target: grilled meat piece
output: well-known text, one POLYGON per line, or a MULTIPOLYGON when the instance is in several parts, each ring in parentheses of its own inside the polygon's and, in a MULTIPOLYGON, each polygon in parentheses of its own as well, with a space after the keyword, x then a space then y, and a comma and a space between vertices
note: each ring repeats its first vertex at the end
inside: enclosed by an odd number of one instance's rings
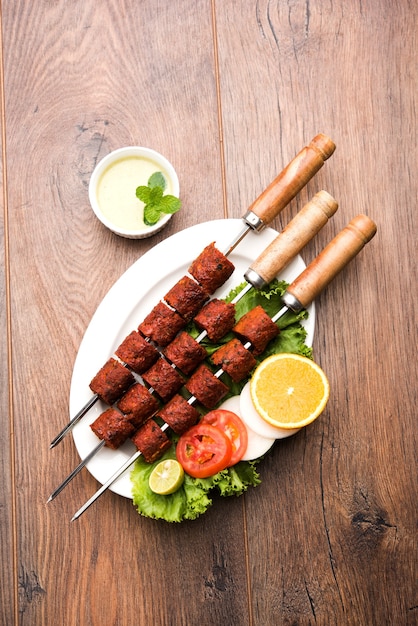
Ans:
POLYGON ((182 317, 163 302, 159 302, 146 317, 137 329, 146 337, 148 337, 163 347, 169 344, 180 330, 186 325, 186 321, 182 317))
POLYGON ((181 331, 171 343, 165 348, 164 353, 167 358, 186 375, 190 374, 207 356, 206 350, 190 335, 184 331, 181 331))
POLYGON ((197 409, 188 403, 187 400, 177 393, 156 415, 166 422, 175 433, 180 434, 184 433, 196 423, 199 417, 199 413, 197 409))
POLYGON ((214 408, 219 401, 227 394, 229 390, 227 386, 215 376, 209 368, 203 364, 195 371, 185 385, 188 391, 205 407, 209 409, 214 408))
POLYGON ((210 294, 214 293, 219 287, 225 283, 232 274, 234 270, 234 266, 228 258, 216 248, 213 242, 204 248, 200 254, 192 263, 188 270, 191 276, 195 278, 206 291, 210 294))
POLYGON ((149 391, 145 386, 139 383, 136 383, 127 391, 117 404, 118 408, 133 425, 138 428, 159 409, 160 405, 158 401, 149 391))
POLYGON ((151 343, 146 341, 142 335, 138 331, 133 331, 128 335, 114 353, 135 372, 141 374, 152 366, 159 357, 159 352, 151 343))
POLYGON ((257 362, 251 352, 245 348, 243 344, 238 339, 234 338, 226 344, 214 352, 211 358, 214 365, 222 368, 231 377, 234 382, 239 382, 244 379, 247 378, 255 366, 257 362))
POLYGON ((114 408, 109 408, 98 417, 90 426, 92 430, 98 438, 105 441, 105 445, 110 448, 115 450, 123 444, 135 431, 134 425, 119 411, 114 408))
POLYGON ((246 341, 250 341, 252 345, 252 350, 254 355, 259 355, 264 351, 268 343, 279 334, 279 329, 260 305, 258 305, 242 316, 233 329, 237 336, 246 341))
POLYGON ((186 321, 190 321, 203 305, 209 298, 209 296, 199 283, 188 276, 184 276, 170 289, 164 297, 164 300, 182 316, 186 321))
POLYGON ((97 394, 101 400, 110 405, 111 405, 124 394, 124 393, 135 381, 135 379, 130 371, 123 365, 115 359, 110 358, 91 381, 89 386, 93 393, 97 394))
POLYGON ((131 438, 133 442, 140 451, 146 462, 151 463, 158 459, 171 445, 171 441, 158 425, 153 419, 148 419, 141 427, 131 438))
POLYGON ((164 358, 160 358, 149 370, 142 375, 143 380, 154 389, 163 402, 167 402, 182 386, 184 382, 182 377, 164 358))
POLYGON ((195 316, 194 321, 199 328, 205 330, 209 339, 216 342, 231 331, 235 323, 235 305, 231 303, 227 303, 218 299, 213 299, 204 306, 199 313, 195 316))

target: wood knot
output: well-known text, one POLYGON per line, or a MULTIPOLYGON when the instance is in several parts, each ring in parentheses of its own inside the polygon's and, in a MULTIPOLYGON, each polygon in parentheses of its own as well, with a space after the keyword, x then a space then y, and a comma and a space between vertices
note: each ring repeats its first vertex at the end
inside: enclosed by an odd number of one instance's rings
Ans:
POLYGON ((352 520, 352 524, 364 532, 370 532, 379 534, 387 532, 388 529, 394 527, 385 518, 381 511, 375 510, 370 510, 366 511, 360 511, 353 515, 352 520))
POLYGON ((19 594, 21 599, 21 603, 24 611, 27 607, 30 604, 37 598, 46 594, 46 592, 40 584, 36 572, 33 571, 27 572, 23 566, 21 566, 19 574, 18 585, 19 583, 19 594))
POLYGON ((395 529, 396 533, 396 526, 391 523, 389 519, 388 512, 381 507, 375 500, 374 496, 369 493, 366 489, 359 489, 355 495, 353 505, 354 512, 351 517, 351 524, 354 531, 354 543, 359 550, 367 552, 367 550, 375 549, 391 529, 395 529))

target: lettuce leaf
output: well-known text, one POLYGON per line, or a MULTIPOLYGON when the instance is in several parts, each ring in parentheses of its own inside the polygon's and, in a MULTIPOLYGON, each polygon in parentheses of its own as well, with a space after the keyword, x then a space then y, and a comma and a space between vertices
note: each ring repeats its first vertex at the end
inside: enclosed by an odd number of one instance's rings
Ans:
POLYGON ((250 462, 239 462, 234 466, 220 473, 221 477, 216 486, 222 496, 239 496, 247 490, 249 486, 256 486, 261 483, 260 477, 256 470, 256 461, 252 461, 250 462))
POLYGON ((217 489, 222 496, 234 495, 238 496, 245 492, 249 486, 255 486, 260 483, 259 476, 255 468, 256 462, 247 463, 242 462, 209 478, 196 479, 186 474, 182 487, 174 493, 166 496, 158 495, 151 491, 148 481, 153 468, 162 460, 169 458, 175 458, 175 444, 158 460, 150 465, 140 458, 136 462, 131 473, 133 503, 140 515, 169 522, 180 522, 186 520, 193 520, 205 512, 212 504, 211 492, 217 489))
MULTIPOLYGON (((196 479, 186 475, 182 487, 173 494, 162 496, 151 491, 148 483, 150 474, 157 463, 166 458, 175 458, 175 445, 177 438, 173 438, 173 446, 154 464, 147 464, 141 457, 136 461, 131 473, 133 503, 140 515, 169 522, 178 522, 195 519, 207 511, 212 504, 212 498, 215 493, 225 497, 242 495, 250 486, 257 486, 261 482, 256 466, 258 461, 242 462, 211 477, 202 479, 196 479)), ((268 346, 264 353, 257 358, 257 364, 272 354, 280 352, 285 353, 297 353, 312 359, 312 348, 305 345, 306 331, 300 322, 309 315, 305 310, 299 313, 288 311, 276 322, 281 332, 268 346)), ((236 319, 260 304, 272 318, 283 306, 281 298, 288 285, 285 281, 274 280, 264 291, 252 289, 240 300, 236 303, 236 319)), ((201 342, 209 356, 222 345, 231 340, 235 335, 229 332, 219 343, 213 344, 206 338, 201 342)), ((230 390, 227 397, 239 394, 246 382, 236 383, 225 373, 222 378, 230 390)), ((224 300, 231 301, 248 284, 244 282, 232 290, 224 300)), ((196 338, 201 331, 191 322, 185 330, 196 338)))

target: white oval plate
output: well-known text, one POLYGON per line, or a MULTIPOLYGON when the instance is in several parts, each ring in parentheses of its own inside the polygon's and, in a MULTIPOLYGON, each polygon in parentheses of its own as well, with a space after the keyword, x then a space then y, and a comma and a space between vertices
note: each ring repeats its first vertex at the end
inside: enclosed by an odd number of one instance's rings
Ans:
MULTIPOLYGON (((69 404, 70 416, 74 416, 91 397, 89 386, 91 380, 128 334, 135 329, 157 303, 180 278, 186 274, 191 262, 213 241, 218 249, 225 251, 243 228, 243 221, 239 219, 222 219, 202 223, 179 232, 153 247, 132 265, 109 290, 94 314, 81 342, 74 366, 71 383, 69 404)), ((235 286, 244 281, 244 274, 252 263, 278 234, 273 228, 266 228, 261 233, 249 232, 229 256, 236 269, 227 282, 215 293, 216 297, 224 297, 235 286)), ((101 449, 87 465, 87 469, 101 484, 105 483, 136 450, 132 442, 128 441, 116 451, 105 448, 101 449)), ((88 426, 108 407, 99 400, 74 428, 72 432, 77 451, 82 459, 100 442, 88 426)), ((131 491, 130 472, 132 468, 128 468, 124 473, 110 488, 114 492, 127 498, 132 498, 131 491)), ((279 275, 280 279, 292 282, 306 266, 300 255, 279 275)), ((308 310, 310 316, 303 322, 307 332, 306 344, 312 346, 315 323, 315 307, 313 302, 308 310)))

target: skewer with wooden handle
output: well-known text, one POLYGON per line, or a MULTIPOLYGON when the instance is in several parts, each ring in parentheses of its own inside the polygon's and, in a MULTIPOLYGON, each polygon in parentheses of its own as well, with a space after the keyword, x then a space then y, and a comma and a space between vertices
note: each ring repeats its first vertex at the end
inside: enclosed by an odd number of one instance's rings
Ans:
MULTIPOLYGON (((225 256, 229 255, 234 249, 251 230, 259 232, 271 222, 287 205, 307 183, 324 164, 327 159, 335 152, 335 143, 325 134, 320 133, 314 137, 310 143, 299 152, 296 156, 253 203, 242 218, 245 226, 229 245, 228 249, 224 252, 225 256)), ((55 447, 90 409, 98 401, 98 396, 94 395, 80 410, 51 442, 50 448, 55 447)))
MULTIPOLYGON (((232 302, 236 303, 253 287, 260 289, 268 284, 278 274, 282 271, 303 248, 319 231, 336 211, 338 207, 336 200, 326 191, 322 190, 315 195, 299 212, 276 238, 252 264, 244 276, 247 281, 247 285, 236 297, 232 302)), ((73 428, 99 399, 98 395, 94 394, 82 409, 75 415, 52 441, 49 448, 55 447, 73 428)), ((202 331, 196 340, 200 343, 206 335, 206 331, 202 331)), ((75 475, 83 468, 81 463, 78 471, 74 470, 75 475)))
POLYGON ((268 285, 279 272, 286 268, 289 264, 304 247, 312 239, 334 214, 339 206, 336 201, 328 192, 321 190, 298 213, 280 233, 278 237, 272 242, 250 266, 243 277, 255 288, 260 289, 268 285))
POLYGON ((311 142, 300 151, 296 156, 253 203, 242 218, 245 223, 244 228, 230 244, 224 253, 227 257, 250 230, 260 231, 276 217, 319 170, 335 150, 335 143, 325 134, 320 133, 313 138, 311 142))
MULTIPOLYGON (((253 263, 246 273, 247 284, 237 295, 232 302, 236 303, 252 288, 260 289, 270 283, 294 258, 303 248, 320 230, 335 213, 338 207, 336 200, 328 193, 322 189, 299 212, 286 227, 269 245, 253 263)), ((55 498, 104 446, 105 443, 103 439, 72 471, 52 493, 49 498, 48 502, 55 498)), ((204 331, 197 337, 196 342, 201 342, 207 333, 204 331)), ((71 427, 75 424, 71 422, 71 427)))
MULTIPOLYGON (((327 191, 321 190, 307 203, 249 267, 244 275, 247 284, 232 301, 235 305, 251 288, 261 289, 267 286, 276 276, 280 274, 325 225, 338 209, 338 203, 327 191)), ((197 339, 199 343, 206 335, 206 331, 203 331, 197 339)))
POLYGON ((376 224, 368 217, 363 214, 353 218, 350 222, 326 247, 306 269, 291 283, 282 297, 285 307, 272 318, 276 322, 289 308, 296 313, 306 308, 340 272, 361 250, 374 236, 377 230, 376 224))
MULTIPOLYGON (((352 260, 373 237, 376 232, 376 225, 371 219, 364 215, 360 215, 355 218, 334 238, 318 256, 290 285, 282 298, 286 305, 272 318, 275 322, 290 309, 299 311, 307 307, 345 266, 352 260)), ((75 514, 71 521, 78 519, 136 460, 142 454, 138 450, 113 475, 75 514)), ((215 376, 223 371, 219 370, 215 376)))

